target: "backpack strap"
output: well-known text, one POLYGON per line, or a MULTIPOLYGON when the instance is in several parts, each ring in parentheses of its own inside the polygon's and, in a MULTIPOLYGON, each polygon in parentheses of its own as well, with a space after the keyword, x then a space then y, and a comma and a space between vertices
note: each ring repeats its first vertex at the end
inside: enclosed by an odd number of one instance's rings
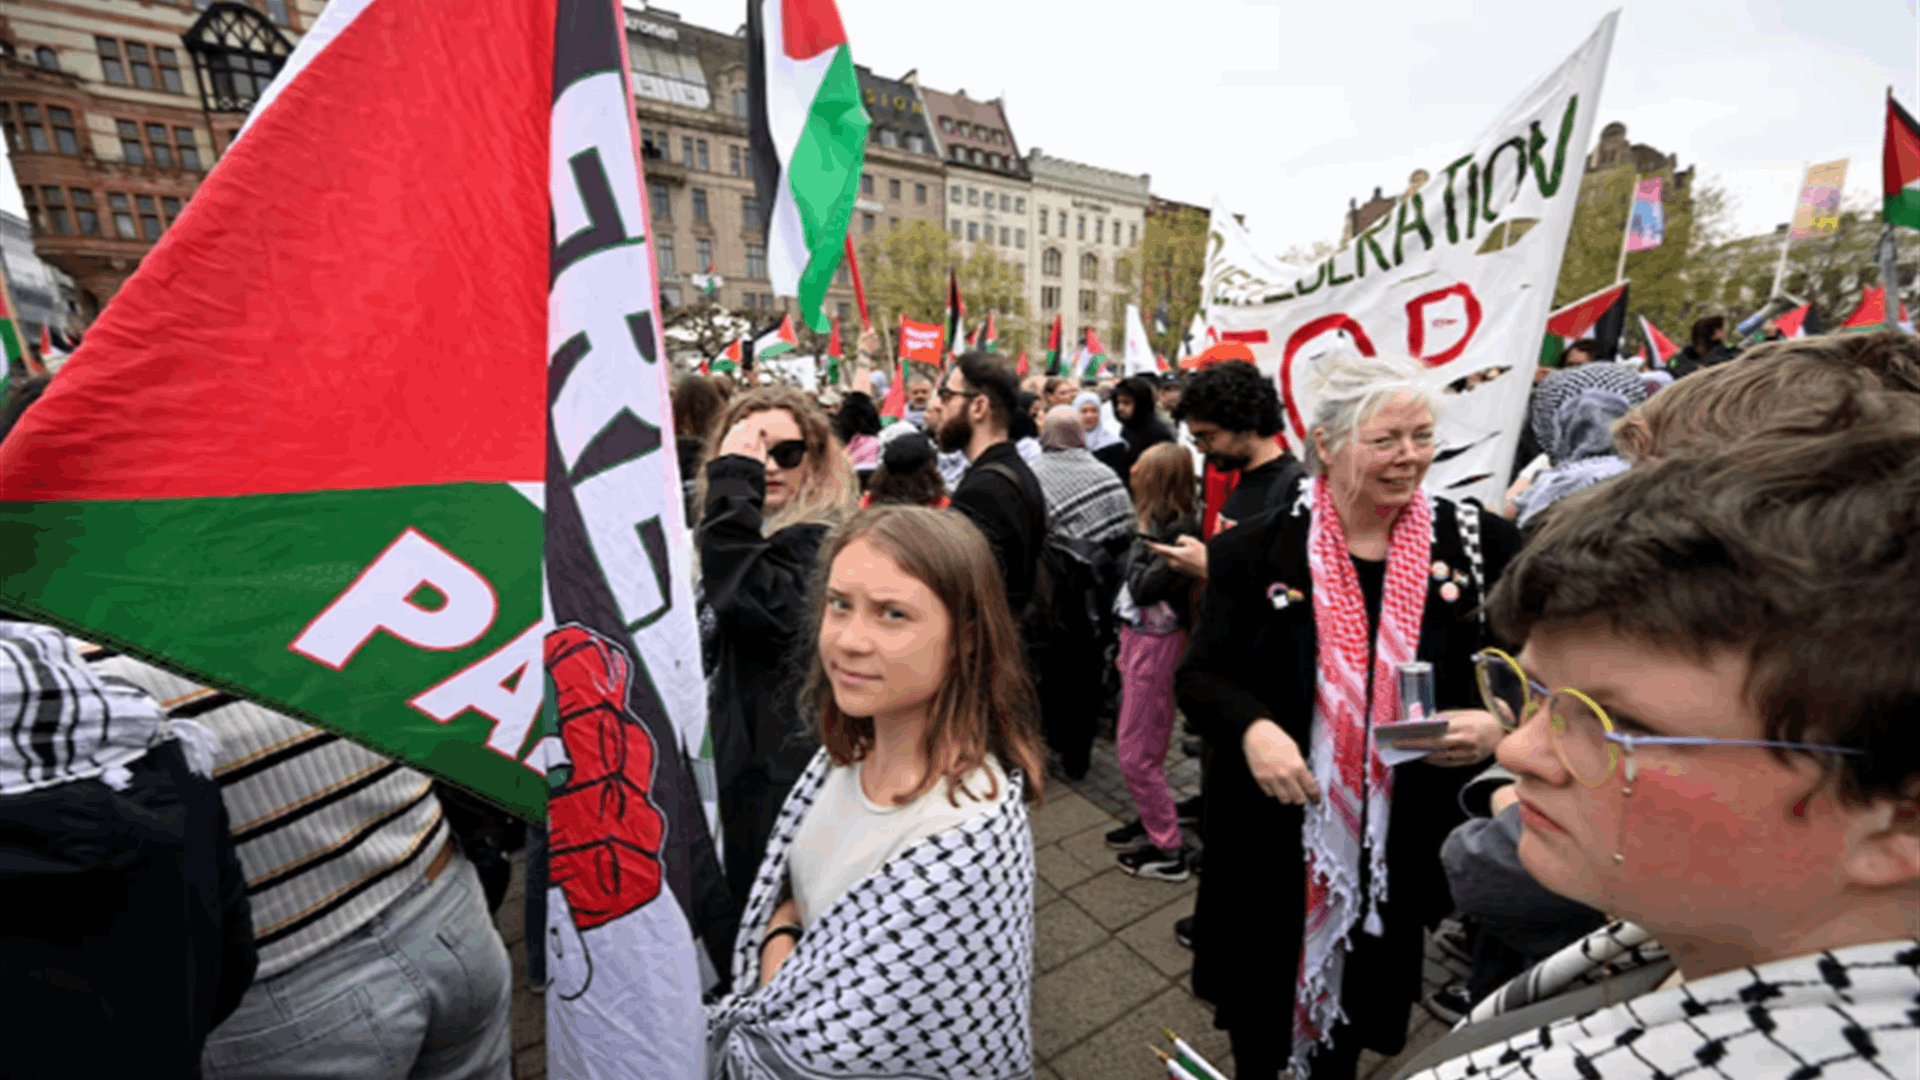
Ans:
POLYGON ((1472 577, 1479 599, 1476 609, 1478 619, 1484 629, 1486 622, 1487 585, 1481 546, 1479 514, 1481 508, 1478 500, 1467 498, 1454 503, 1458 534, 1470 561, 1472 577))

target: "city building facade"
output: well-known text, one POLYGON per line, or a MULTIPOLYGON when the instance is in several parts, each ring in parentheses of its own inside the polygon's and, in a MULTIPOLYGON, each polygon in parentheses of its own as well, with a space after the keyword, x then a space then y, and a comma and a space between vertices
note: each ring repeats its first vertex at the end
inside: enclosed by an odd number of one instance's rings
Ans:
MULTIPOLYGON (((946 223, 961 259, 969 257, 977 246, 986 246, 1015 269, 1029 288, 1034 278, 1032 231, 1032 180, 1000 99, 983 102, 969 98, 964 90, 949 93, 924 89, 923 94, 946 173, 946 223)), ((1033 345, 1031 328, 1026 342, 1001 329, 1002 348, 1012 350, 1033 345)), ((1034 309, 1029 296, 1026 311, 1010 313, 1032 319, 1034 309)))
POLYGON ((0 21, 0 121, 38 256, 74 279, 78 306, 69 329, 79 330, 99 313, 173 221, 244 122, 247 109, 324 6, 323 0, 261 0, 246 4, 205 0, 151 0, 137 4, 10 0, 0 21))
POLYGON ((43 326, 64 331, 69 324, 77 322, 78 310, 74 285, 70 277, 41 260, 35 252, 31 227, 26 218, 0 210, 0 270, 4 271, 9 292, 14 302, 21 332, 30 346, 36 348, 43 326))
POLYGON ((1027 157, 1034 203, 1033 226, 1037 271, 1029 276, 1028 301, 1037 325, 1049 326, 1055 314, 1062 315, 1063 352, 1076 351, 1090 329, 1097 331, 1113 356, 1124 346, 1124 308, 1138 293, 1138 259, 1145 217, 1151 201, 1150 174, 1133 175, 1048 156, 1036 147, 1027 157))

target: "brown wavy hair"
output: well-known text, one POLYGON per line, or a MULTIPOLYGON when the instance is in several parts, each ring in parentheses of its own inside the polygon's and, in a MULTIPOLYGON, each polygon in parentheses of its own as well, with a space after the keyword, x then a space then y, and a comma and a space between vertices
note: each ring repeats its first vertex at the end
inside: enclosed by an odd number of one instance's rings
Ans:
MULTIPOLYGON (((799 427, 807 447, 806 476, 784 506, 764 518, 763 535, 770 536, 787 527, 799 524, 840 525, 857 506, 859 498, 858 482, 849 459, 833 436, 827 416, 802 393, 787 386, 757 388, 732 398, 709 432, 702 464, 712 461, 730 429, 739 421, 757 412, 785 410, 799 427)), ((697 506, 706 505, 707 485, 704 467, 697 482, 697 506)))
POLYGON ((813 720, 819 740, 837 766, 862 760, 875 744, 872 718, 845 715, 837 706, 819 649, 819 631, 825 609, 825 592, 833 560, 852 542, 863 539, 893 560, 904 572, 926 585, 946 608, 951 624, 947 672, 927 707, 930 719, 922 749, 930 767, 920 786, 900 800, 903 804, 924 795, 941 778, 948 782, 948 800, 957 806, 961 781, 983 765, 989 752, 1007 769, 1018 769, 1025 777, 1024 801, 1040 803, 1046 767, 1039 733, 1037 701, 992 550, 979 530, 964 515, 921 507, 886 505, 863 510, 827 538, 820 552, 812 590, 808 669, 800 698, 800 714, 813 720))
POLYGON ((1191 453, 1184 447, 1172 442, 1163 442, 1150 447, 1141 454, 1136 465, 1138 472, 1132 479, 1136 521, 1141 531, 1151 531, 1170 520, 1195 517, 1197 484, 1191 453))

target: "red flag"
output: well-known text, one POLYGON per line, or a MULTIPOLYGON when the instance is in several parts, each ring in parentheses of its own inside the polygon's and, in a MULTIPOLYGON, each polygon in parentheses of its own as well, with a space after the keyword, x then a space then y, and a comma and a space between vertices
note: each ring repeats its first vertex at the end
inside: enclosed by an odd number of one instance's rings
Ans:
MULTIPOLYGON (((1858 307, 1838 328, 1844 331, 1882 329, 1885 325, 1885 291, 1883 286, 1872 286, 1864 290, 1858 307)), ((1899 322, 1904 323, 1908 321, 1906 308, 1903 301, 1899 308, 1899 322)))
POLYGON ((833 323, 829 341, 826 351, 828 356, 838 359, 843 357, 839 322, 836 318, 833 323))
MULTIPOLYGON (((906 345, 910 321, 901 316, 900 347, 896 351, 895 369, 880 409, 881 417, 897 420, 904 419, 906 408, 906 345)), ((912 323, 916 328, 924 324, 912 323)), ((937 328, 933 328, 937 336, 937 328)))
POLYGON ((1026 377, 1029 373, 1029 367, 1027 351, 1023 348, 1019 355, 1017 363, 1017 374, 1021 377, 1026 377))
POLYGON ((922 323, 902 317, 898 352, 901 358, 938 367, 942 364, 944 335, 940 327, 922 323))

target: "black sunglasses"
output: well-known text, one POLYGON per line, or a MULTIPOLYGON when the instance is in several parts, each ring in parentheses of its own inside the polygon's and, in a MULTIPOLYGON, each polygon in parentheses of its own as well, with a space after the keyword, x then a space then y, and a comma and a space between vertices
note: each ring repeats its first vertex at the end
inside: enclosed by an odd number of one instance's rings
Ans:
POLYGON ((769 448, 769 458, 782 469, 791 469, 797 467, 803 460, 807 452, 807 444, 802 438, 778 442, 769 448))

